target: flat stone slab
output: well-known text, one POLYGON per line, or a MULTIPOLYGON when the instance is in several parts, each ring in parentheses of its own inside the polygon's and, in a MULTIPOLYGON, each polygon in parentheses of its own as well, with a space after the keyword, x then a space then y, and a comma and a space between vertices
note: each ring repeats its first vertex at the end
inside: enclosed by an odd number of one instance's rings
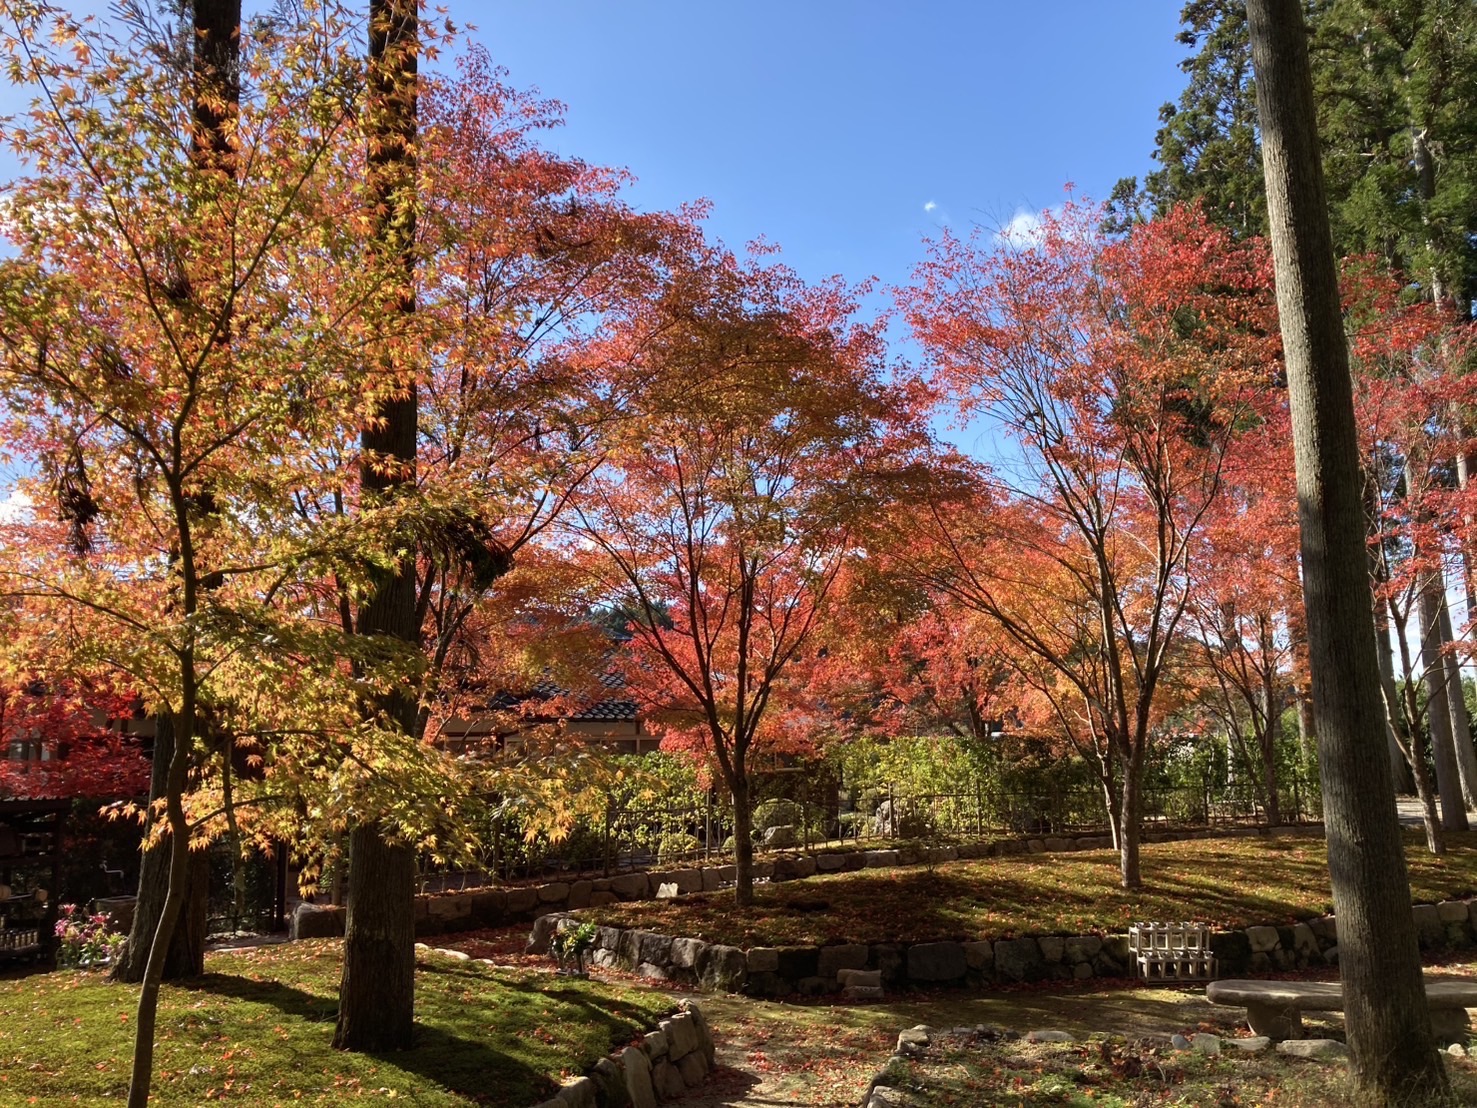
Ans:
MULTIPOLYGON (((1237 1006, 1259 1005, 1295 1008, 1307 1011, 1343 1011, 1343 988, 1341 982, 1302 982, 1239 980, 1223 980, 1209 983, 1206 990, 1207 999, 1214 1004, 1237 1006)), ((1477 1008, 1477 981, 1469 982, 1440 980, 1425 982, 1428 1004, 1433 1008, 1477 1008)))
MULTIPOLYGON (((1208 1000, 1215 1004, 1246 1007, 1248 1025, 1255 1035, 1268 1037, 1275 1041, 1301 1039, 1301 1015, 1302 1011, 1343 1011, 1343 985, 1339 982, 1283 982, 1244 980, 1226 980, 1209 983, 1206 991, 1208 1000)), ((1466 1008, 1477 1007, 1477 983, 1446 980, 1427 980, 1425 986, 1434 1034, 1441 1040, 1459 1039, 1466 1033, 1469 1023, 1466 1008)))
POLYGON ((1325 1060, 1335 1060, 1347 1058, 1349 1054, 1347 1046, 1340 1041, 1328 1039, 1295 1039, 1282 1042, 1277 1045, 1277 1052, 1288 1056, 1325 1060))

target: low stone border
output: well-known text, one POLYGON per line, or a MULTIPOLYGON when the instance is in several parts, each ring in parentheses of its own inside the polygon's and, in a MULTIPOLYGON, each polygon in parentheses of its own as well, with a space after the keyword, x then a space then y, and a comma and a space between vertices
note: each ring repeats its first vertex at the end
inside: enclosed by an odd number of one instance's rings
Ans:
MULTIPOLYGON (((1328 915, 1289 926, 1254 926, 1243 930, 1212 934, 1212 949, 1216 956, 1221 976, 1275 971, 1338 963, 1337 925, 1335 916, 1328 915)), ((1412 912, 1421 948, 1426 951, 1469 946, 1477 940, 1477 898, 1412 905, 1412 912)))
MULTIPOLYGON (((854 971, 875 971, 882 988, 941 986, 985 987, 991 985, 1132 975, 1127 935, 1046 935, 977 942, 940 941, 739 948, 646 930, 599 926, 590 959, 597 966, 621 968, 652 980, 762 997, 813 996, 842 993, 854 971)), ((1333 915, 1290 926, 1261 926, 1213 933, 1211 941, 1221 977, 1330 964, 1337 962, 1337 928, 1333 915)), ((1477 938, 1477 900, 1415 905, 1412 909, 1423 949, 1440 949, 1471 945, 1477 938)), ((563 913, 554 913, 536 920, 526 949, 543 955, 563 913)))
POLYGON ((660 1021, 658 1028, 645 1034, 638 1045, 628 1046, 618 1054, 600 1060, 589 1074, 564 1085, 557 1094, 535 1108, 611 1108, 628 1105, 632 1108, 654 1108, 658 1102, 679 1098, 703 1082, 715 1065, 715 1050, 710 1028, 698 1004, 685 999, 672 1017, 660 1021))
MULTIPOLYGON (((415 934, 420 937, 530 922, 543 915, 617 903, 714 891, 734 884, 735 866, 723 865, 625 873, 613 877, 551 882, 543 885, 477 889, 464 892, 417 896, 415 902, 415 934)), ((811 854, 783 854, 754 862, 755 879, 786 882, 822 874, 942 863, 956 860, 1111 848, 1108 835, 1003 839, 941 847, 830 850, 811 854)), ((303 903, 293 911, 290 938, 342 937, 345 924, 345 908, 303 903)), ((1267 835, 1266 828, 1249 827, 1187 832, 1146 832, 1142 841, 1151 843, 1267 835)), ((1317 831, 1316 825, 1276 829, 1279 834, 1317 831)))
MULTIPOLYGON (((822 995, 841 992, 852 971, 878 971, 883 987, 955 985, 979 987, 999 983, 1082 979, 1094 976, 1123 976, 1127 971, 1127 936, 1047 936, 995 941, 858 944, 740 948, 642 930, 599 926, 590 957, 592 965, 624 969, 651 980, 756 996, 822 995)), ((554 914, 536 920, 527 949, 529 953, 548 953, 550 938, 564 915, 554 914)))

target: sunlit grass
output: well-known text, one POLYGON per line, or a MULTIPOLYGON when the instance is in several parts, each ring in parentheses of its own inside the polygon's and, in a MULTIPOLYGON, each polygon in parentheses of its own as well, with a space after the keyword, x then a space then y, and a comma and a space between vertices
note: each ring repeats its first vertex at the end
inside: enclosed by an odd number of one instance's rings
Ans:
MULTIPOLYGON (((1221 928, 1288 923, 1332 912, 1324 842, 1315 836, 1292 836, 1206 840, 1144 845, 1142 861, 1144 888, 1130 892, 1119 887, 1118 854, 1108 851, 1001 857, 941 864, 931 872, 922 867, 866 870, 756 887, 756 905, 744 911, 735 907, 731 890, 666 900, 614 904, 584 913, 604 922, 742 946, 850 942, 994 939, 1041 933, 1122 933, 1133 920, 1193 920, 1221 928)), ((1477 891, 1477 834, 1449 835, 1448 854, 1437 858, 1426 853, 1417 832, 1406 836, 1413 897, 1417 902, 1466 897, 1477 891)))
MULTIPOLYGON (((157 1036, 155 1104, 196 1105, 219 1099, 250 1106, 308 1102, 337 1104, 362 1096, 405 1098, 419 1106, 488 1105, 525 1108, 550 1096, 561 1076, 581 1074, 612 1048, 653 1024, 672 1004, 660 994, 613 985, 503 970, 431 956, 417 967, 417 1044, 413 1050, 377 1056, 348 1054, 330 1049, 340 970, 339 942, 302 942, 209 957, 204 978, 162 992, 157 1036)), ((0 1104, 117 1104, 127 1089, 137 988, 111 984, 100 974, 65 971, 0 982, 0 1104)))

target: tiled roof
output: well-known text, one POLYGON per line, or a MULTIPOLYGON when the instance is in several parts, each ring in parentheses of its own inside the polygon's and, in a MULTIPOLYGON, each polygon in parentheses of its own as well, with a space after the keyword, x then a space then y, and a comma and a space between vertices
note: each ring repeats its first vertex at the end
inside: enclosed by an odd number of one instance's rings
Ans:
MULTIPOLYGON (((574 722, 634 722, 638 716, 637 704, 633 699, 616 695, 576 701, 576 709, 558 717, 574 722)), ((520 693, 501 691, 489 698, 486 705, 490 709, 512 709, 530 701, 549 700, 572 695, 568 690, 552 682, 541 682, 526 692, 520 693)), ((619 693, 625 689, 624 677, 616 673, 606 672, 599 677, 598 682, 604 692, 619 693)))

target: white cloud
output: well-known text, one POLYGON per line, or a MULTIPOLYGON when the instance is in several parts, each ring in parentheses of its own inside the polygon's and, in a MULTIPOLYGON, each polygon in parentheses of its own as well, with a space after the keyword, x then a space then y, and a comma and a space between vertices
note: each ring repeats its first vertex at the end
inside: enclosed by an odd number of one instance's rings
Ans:
POLYGON ((1014 214, 1008 222, 995 233, 996 241, 1017 246, 1029 246, 1039 242, 1043 221, 1041 212, 1020 208, 1014 214))
POLYGON ((938 206, 936 202, 932 200, 928 200, 923 206, 924 212, 929 213, 933 212, 938 206))
POLYGON ((23 522, 29 517, 31 509, 35 506, 33 500, 23 492, 12 489, 4 499, 0 501, 0 524, 23 522))

